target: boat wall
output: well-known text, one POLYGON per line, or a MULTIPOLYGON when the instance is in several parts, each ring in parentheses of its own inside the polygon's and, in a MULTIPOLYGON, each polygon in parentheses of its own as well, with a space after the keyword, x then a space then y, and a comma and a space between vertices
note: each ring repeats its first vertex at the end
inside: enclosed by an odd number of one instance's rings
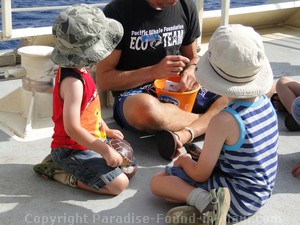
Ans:
MULTIPOLYGON (((300 21, 299 17, 300 9, 300 0, 299 3, 287 3, 275 4, 237 8, 230 9, 229 14, 229 24, 241 24, 252 27, 257 28, 269 27, 278 25, 287 24, 292 25, 290 26, 300 27, 300 21)), ((204 12, 203 17, 202 34, 207 35, 212 34, 219 25, 220 27, 221 15, 221 10, 210 11, 204 12)))
POLYGON ((295 27, 300 28, 300 10, 299 8, 298 12, 293 15, 286 21, 286 25, 289 25, 295 27))

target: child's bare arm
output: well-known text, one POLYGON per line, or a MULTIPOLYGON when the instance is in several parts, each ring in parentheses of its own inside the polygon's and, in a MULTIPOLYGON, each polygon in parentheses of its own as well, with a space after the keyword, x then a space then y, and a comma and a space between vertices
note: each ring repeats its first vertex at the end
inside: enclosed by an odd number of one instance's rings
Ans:
POLYGON ((83 93, 83 85, 81 81, 75 78, 67 77, 62 81, 60 90, 60 94, 63 100, 64 104, 63 114, 64 124, 65 129, 68 135, 73 139, 80 144, 101 154, 102 154, 108 165, 114 167, 119 166, 123 163, 123 158, 112 148, 105 143, 97 139, 85 129, 81 126, 80 119, 80 110, 83 93))
POLYGON ((198 162, 196 162, 186 155, 180 156, 174 165, 182 167, 189 176, 193 179, 199 182, 203 182, 207 180, 210 176, 216 164, 218 159, 224 143, 229 144, 235 144, 238 139, 239 135, 239 130, 238 125, 234 118, 230 114, 226 112, 221 112, 212 119, 209 124, 205 137, 204 143, 198 162))

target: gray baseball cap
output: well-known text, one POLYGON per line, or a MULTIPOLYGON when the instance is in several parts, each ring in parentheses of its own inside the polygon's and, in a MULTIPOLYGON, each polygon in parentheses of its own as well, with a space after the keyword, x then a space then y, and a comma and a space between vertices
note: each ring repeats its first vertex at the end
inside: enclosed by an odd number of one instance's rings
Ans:
POLYGON ((106 18, 101 9, 85 4, 78 4, 66 8, 66 9, 59 14, 54 23, 52 28, 52 32, 55 44, 55 47, 52 53, 51 58, 53 62, 62 67, 77 68, 94 65, 95 64, 109 55, 121 40, 123 36, 123 26, 117 21, 112 19, 106 18))

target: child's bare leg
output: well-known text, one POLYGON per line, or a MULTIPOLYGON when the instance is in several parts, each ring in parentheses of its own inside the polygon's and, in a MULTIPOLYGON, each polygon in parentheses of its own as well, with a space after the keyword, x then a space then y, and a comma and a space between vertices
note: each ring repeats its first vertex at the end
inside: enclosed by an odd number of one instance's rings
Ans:
MULTIPOLYGON (((198 209, 200 213, 204 213, 208 214, 208 218, 213 214, 217 214, 218 218, 213 218, 212 224, 226 224, 226 219, 227 213, 229 209, 230 203, 230 194, 228 188, 222 188, 214 189, 209 192, 205 190, 200 188, 196 188, 178 177, 169 175, 163 172, 157 174, 152 178, 150 183, 151 189, 154 194, 159 196, 169 201, 174 202, 182 202, 187 203, 191 206, 193 206, 198 209)), ((187 208, 187 206, 183 206, 174 208, 167 213, 172 219, 173 215, 178 215, 177 212, 181 213, 186 212, 195 213, 194 208, 187 208)))
POLYGON ((150 185, 152 193, 167 200, 171 202, 186 203, 187 199, 187 198, 189 194, 195 187, 190 185, 178 177, 169 175, 164 172, 160 172, 153 176, 151 180, 150 185))
POLYGON ((291 112, 291 107, 293 102, 296 97, 300 95, 300 83, 299 83, 292 79, 287 77, 281 77, 277 82, 276 86, 276 90, 281 101, 284 106, 288 111, 290 114, 291 112))
POLYGON ((75 178, 75 176, 69 173, 65 172, 61 173, 58 173, 53 176, 53 179, 64 184, 74 188, 78 188, 89 191, 101 194, 113 195, 117 195, 119 194, 128 187, 129 181, 128 177, 123 173, 118 176, 110 183, 102 188, 98 190, 96 190, 88 186, 75 178))
POLYGON ((155 175, 151 180, 150 186, 153 193, 154 194, 163 198, 171 202, 187 203, 192 206, 195 206, 202 213, 211 202, 211 197, 210 192, 199 188, 195 188, 195 187, 189 184, 180 178, 176 176, 171 176, 165 173, 166 172, 162 172, 155 175))

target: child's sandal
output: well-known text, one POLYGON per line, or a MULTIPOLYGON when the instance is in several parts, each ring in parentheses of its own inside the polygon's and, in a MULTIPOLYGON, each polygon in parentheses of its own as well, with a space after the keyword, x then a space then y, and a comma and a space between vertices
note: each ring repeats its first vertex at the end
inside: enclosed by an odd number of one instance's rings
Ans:
POLYGON ((46 163, 41 163, 34 166, 33 169, 37 174, 39 174, 48 179, 53 179, 53 178, 55 174, 65 172, 53 162, 44 162, 46 163))

